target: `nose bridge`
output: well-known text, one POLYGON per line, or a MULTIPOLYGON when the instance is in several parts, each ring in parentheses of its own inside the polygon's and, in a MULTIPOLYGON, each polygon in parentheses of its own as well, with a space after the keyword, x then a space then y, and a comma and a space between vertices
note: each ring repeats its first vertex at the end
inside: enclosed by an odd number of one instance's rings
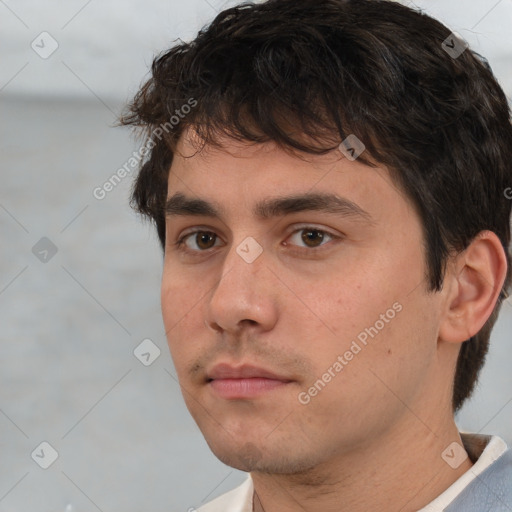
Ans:
POLYGON ((220 287, 225 288, 233 287, 240 291, 249 291, 253 290, 256 283, 252 282, 254 278, 261 273, 261 269, 264 265, 263 248, 254 237, 247 236, 240 242, 233 244, 225 258, 222 274, 216 288, 214 293, 218 292, 220 287))
POLYGON ((274 311, 270 287, 263 276, 266 264, 263 248, 253 237, 245 237, 241 242, 233 244, 226 255, 224 261, 221 275, 209 298, 207 317, 210 324, 216 324, 225 330, 235 330, 239 328, 239 323, 244 320, 250 320, 257 323, 270 325, 273 321, 274 311))

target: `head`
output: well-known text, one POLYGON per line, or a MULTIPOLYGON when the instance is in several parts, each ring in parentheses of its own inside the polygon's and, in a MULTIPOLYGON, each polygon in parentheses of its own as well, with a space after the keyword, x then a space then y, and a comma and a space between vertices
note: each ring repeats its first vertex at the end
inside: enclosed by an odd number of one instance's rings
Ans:
POLYGON ((129 106, 121 123, 140 127, 146 135, 147 154, 134 185, 131 205, 154 222, 164 254, 162 309, 168 341, 187 405, 216 455, 228 463, 247 471, 264 450, 273 461, 261 464, 269 470, 304 469, 332 450, 333 442, 323 445, 319 430, 329 428, 341 451, 404 419, 404 403, 419 408, 437 399, 446 406, 443 413, 455 413, 472 394, 488 350, 490 333, 510 282, 510 203, 506 191, 512 184, 512 128, 507 100, 488 66, 469 49, 453 58, 442 44, 452 32, 437 20, 393 2, 377 0, 270 0, 260 4, 244 4, 224 11, 191 42, 177 44, 154 60, 151 75, 129 106), (249 400, 219 398, 209 387, 208 376, 214 362, 248 363, 268 367, 290 381, 268 398, 249 400), (354 161, 338 148, 347 138, 362 142, 364 150, 354 161), (303 456, 287 461, 291 444, 302 438, 303 456), (327 193, 344 199, 341 205, 327 207, 327 193))

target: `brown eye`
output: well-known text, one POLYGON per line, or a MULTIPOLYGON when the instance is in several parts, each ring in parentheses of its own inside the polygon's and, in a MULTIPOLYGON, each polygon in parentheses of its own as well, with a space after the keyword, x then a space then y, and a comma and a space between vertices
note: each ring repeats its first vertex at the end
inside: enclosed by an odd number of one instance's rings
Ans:
POLYGON ((210 232, 200 231, 195 233, 195 240, 197 244, 197 246, 201 249, 208 249, 214 246, 214 242, 213 244, 211 244, 212 240, 215 241, 215 239, 216 235, 210 232))
POLYGON ((175 244, 179 250, 186 252, 197 253, 204 252, 214 247, 217 239, 217 235, 210 231, 198 230, 187 234, 180 238, 175 244), (192 246, 190 241, 193 241, 196 247, 192 246))
POLYGON ((303 234, 301 238, 307 246, 312 247, 316 247, 321 244, 324 238, 324 234, 321 230, 313 229, 302 229, 303 234))
MULTIPOLYGON (((295 230, 289 238, 293 242, 289 245, 294 245, 304 249, 319 249, 331 240, 339 238, 339 237, 319 228, 308 226, 295 230)), ((288 243, 284 244, 288 246, 288 243)))

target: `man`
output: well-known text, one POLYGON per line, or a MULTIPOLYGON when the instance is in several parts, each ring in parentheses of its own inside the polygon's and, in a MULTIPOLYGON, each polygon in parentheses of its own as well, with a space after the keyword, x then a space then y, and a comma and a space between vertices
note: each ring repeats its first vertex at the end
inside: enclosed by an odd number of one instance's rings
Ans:
POLYGON ((246 4, 224 11, 191 42, 178 44, 153 61, 152 75, 129 106, 121 123, 142 127, 147 135, 146 158, 134 186, 132 204, 155 223, 164 254, 161 299, 166 334, 186 404, 214 454, 223 462, 250 474, 241 486, 198 509, 205 512, 323 512, 502 511, 512 511, 512 455, 502 438, 459 432, 453 417, 473 390, 488 349, 490 332, 510 283, 510 193, 512 182, 512 130, 506 98, 487 65, 440 22, 396 3, 375 0, 272 0, 259 4, 246 4))

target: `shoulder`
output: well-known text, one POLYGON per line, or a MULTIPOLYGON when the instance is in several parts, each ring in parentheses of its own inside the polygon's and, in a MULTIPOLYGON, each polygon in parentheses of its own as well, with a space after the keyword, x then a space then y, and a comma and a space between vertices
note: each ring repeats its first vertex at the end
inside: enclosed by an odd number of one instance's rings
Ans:
POLYGON ((446 509, 446 512, 456 512, 460 511, 469 512, 479 512, 483 510, 495 512, 510 512, 512 503, 512 450, 509 448, 500 455, 479 474, 474 479, 446 509))

